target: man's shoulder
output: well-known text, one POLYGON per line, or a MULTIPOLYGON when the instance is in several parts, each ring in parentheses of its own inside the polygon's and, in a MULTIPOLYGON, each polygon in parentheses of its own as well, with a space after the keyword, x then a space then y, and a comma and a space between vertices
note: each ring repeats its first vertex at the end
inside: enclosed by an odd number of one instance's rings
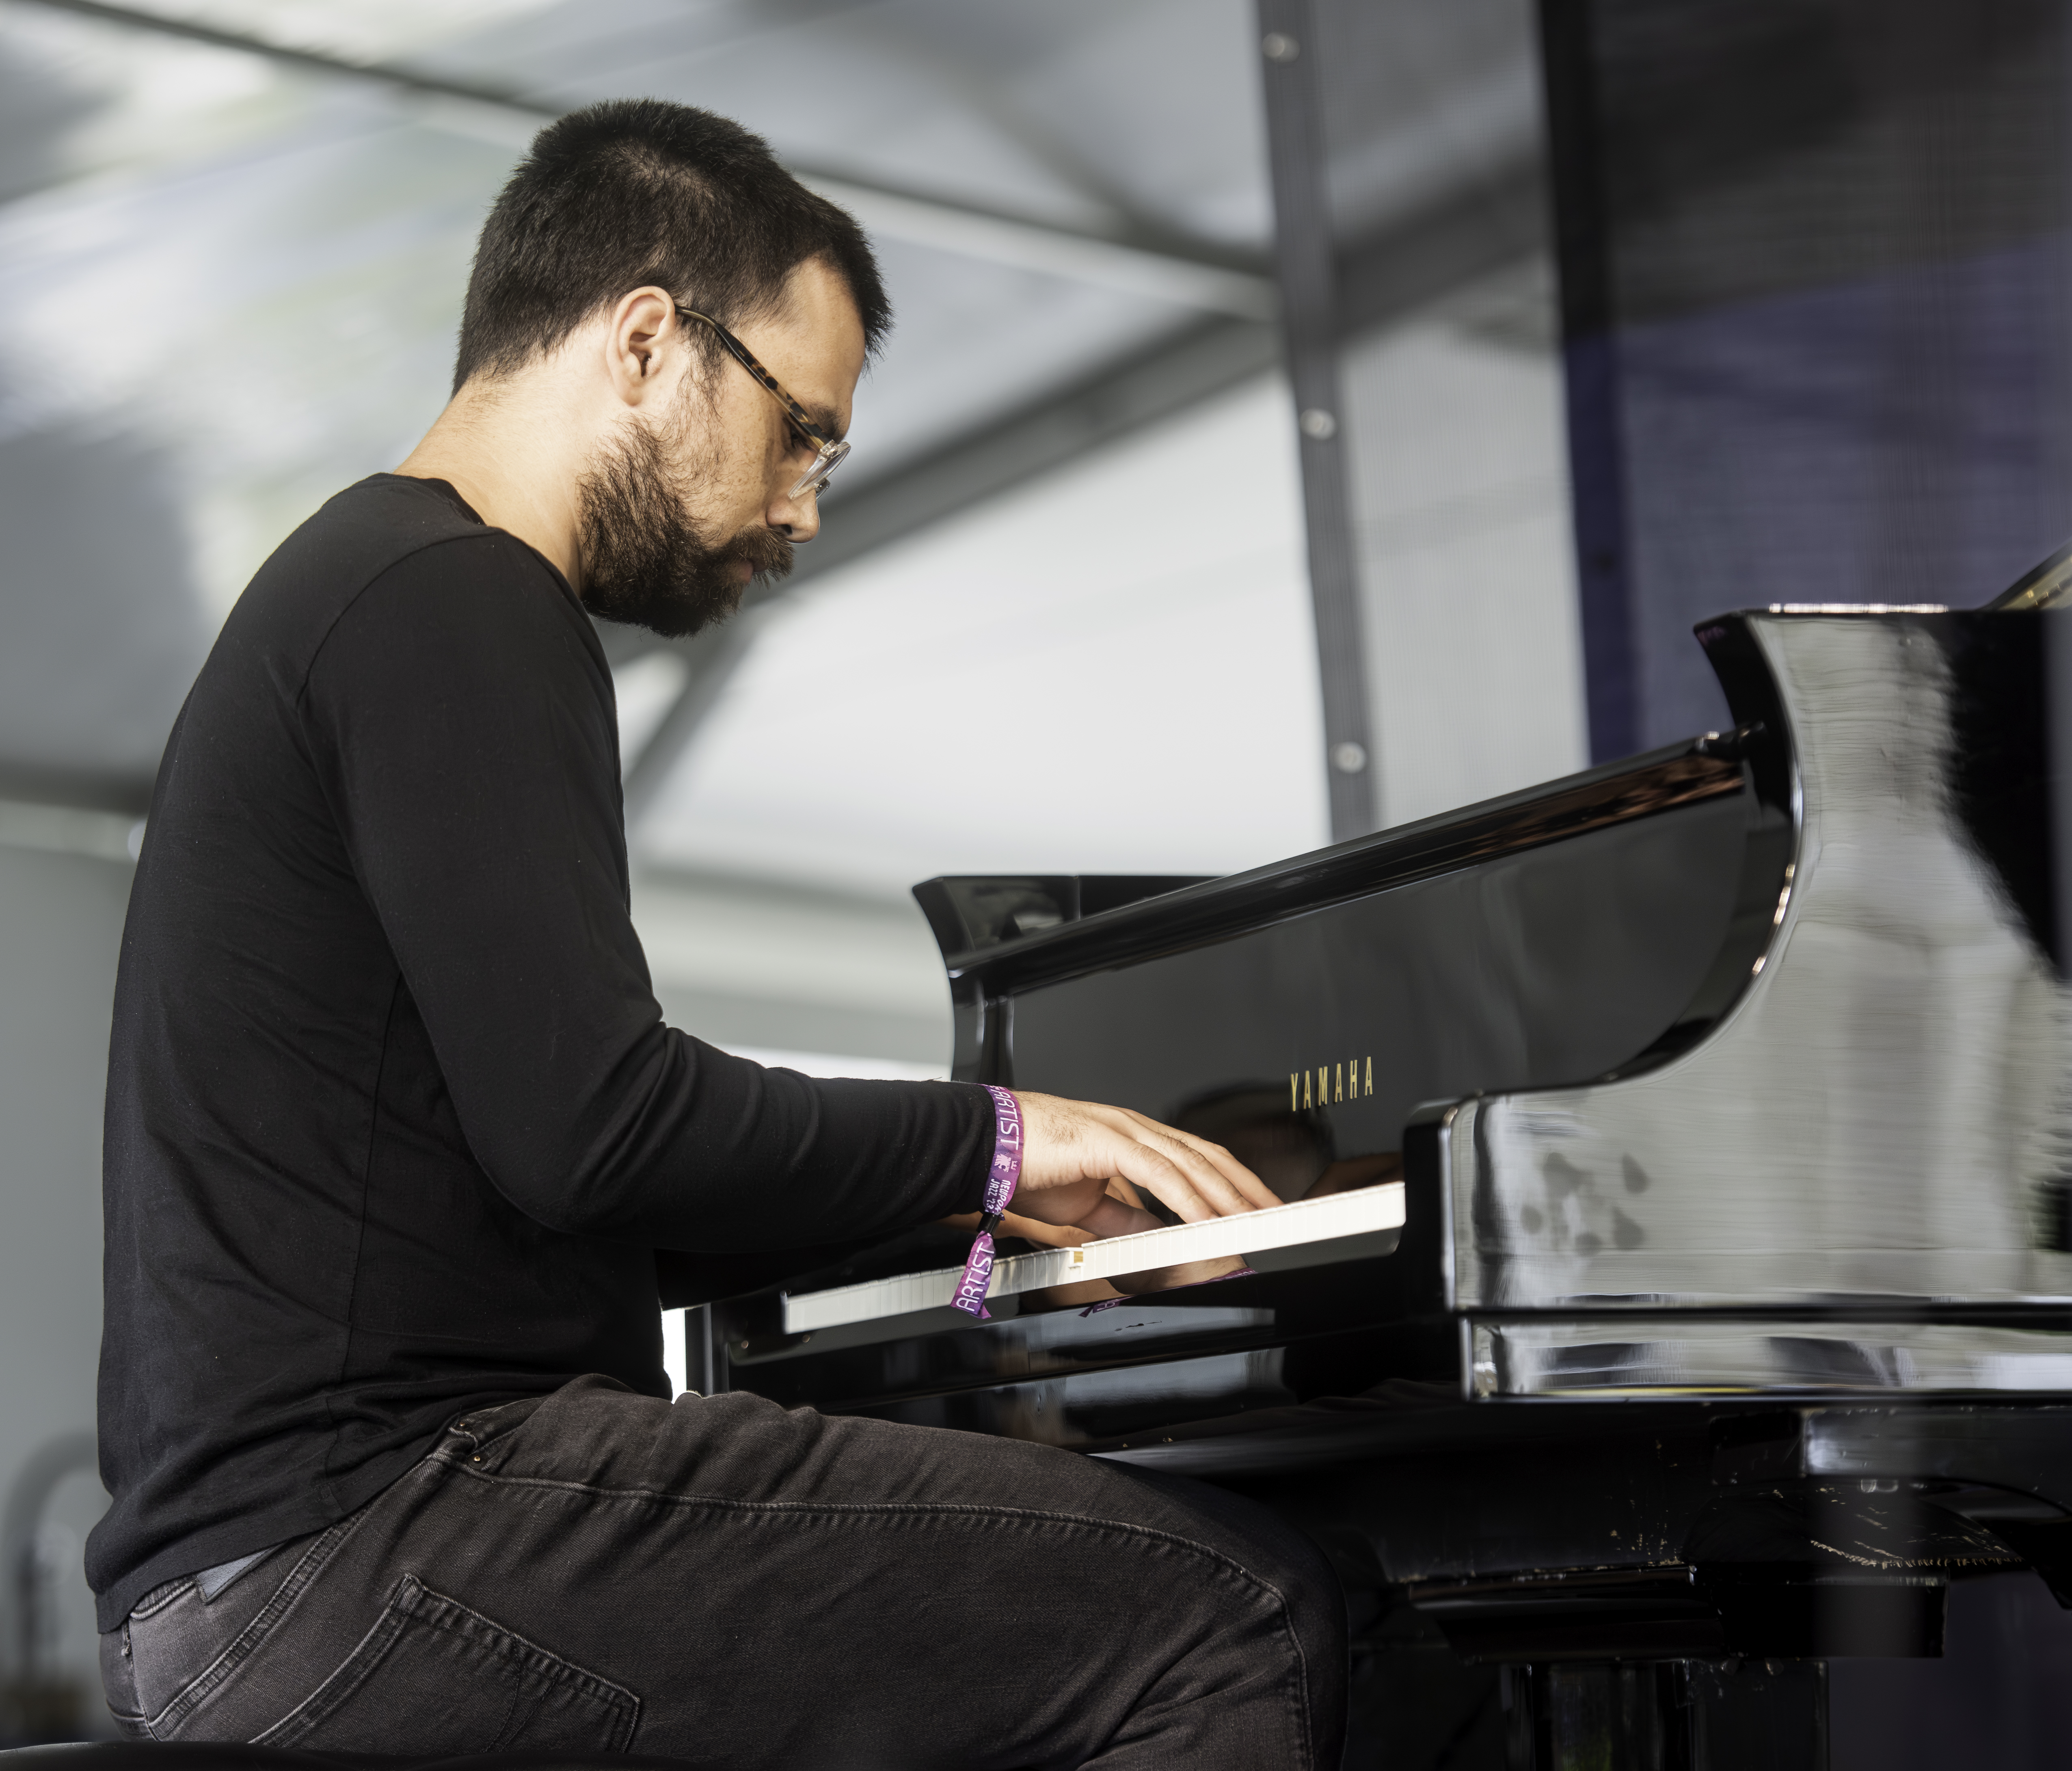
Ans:
POLYGON ((375 579, 427 549, 468 544, 508 548, 513 558, 531 561, 529 550, 467 512, 446 489, 431 482, 380 474, 361 481, 335 495, 288 536, 257 572, 240 603, 269 603, 286 600, 306 605, 313 614, 328 608, 334 615, 375 579))
POLYGON ((373 475, 335 494, 284 541, 280 553, 315 553, 336 559, 337 564, 364 563, 372 573, 419 549, 447 540, 487 538, 494 534, 445 483, 387 473, 373 475))
MULTIPOLYGON (((467 511, 449 489, 431 482, 384 474, 363 480, 332 497, 284 540, 255 575, 226 622, 224 638, 239 651, 256 650, 294 672, 307 668, 335 624, 373 584, 414 565, 458 565, 458 549, 475 571, 534 587, 557 602, 567 600, 555 574, 531 549, 504 531, 488 527, 467 511)), ((426 574, 435 584, 440 573, 435 569, 426 574)))

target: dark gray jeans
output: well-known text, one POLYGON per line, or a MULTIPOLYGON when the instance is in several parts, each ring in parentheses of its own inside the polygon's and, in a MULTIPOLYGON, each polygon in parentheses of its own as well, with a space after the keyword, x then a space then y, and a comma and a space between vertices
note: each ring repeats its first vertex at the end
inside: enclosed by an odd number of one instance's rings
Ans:
POLYGON ((432 1756, 521 1748, 667 1755, 729 1771, 898 1771, 1097 1766, 1103 1771, 1337 1771, 1342 1730, 1346 1651, 1342 1596, 1326 1563, 1306 1543, 1263 1511, 1215 1490, 1015 1441, 786 1410, 746 1393, 665 1403, 587 1378, 554 1394, 460 1418, 423 1461, 362 1510, 322 1534, 281 1547, 208 1600, 191 1577, 151 1592, 101 1646, 109 1703, 132 1735, 432 1756))

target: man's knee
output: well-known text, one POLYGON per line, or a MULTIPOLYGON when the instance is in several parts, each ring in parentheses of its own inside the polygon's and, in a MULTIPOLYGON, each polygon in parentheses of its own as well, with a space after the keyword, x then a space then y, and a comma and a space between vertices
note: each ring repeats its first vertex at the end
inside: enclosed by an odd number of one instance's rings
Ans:
MULTIPOLYGON (((1154 1508, 1184 1515, 1187 1535, 1243 1570, 1248 1582, 1276 1596, 1282 1629, 1274 1630, 1289 1656, 1281 1689, 1294 1692, 1302 1712, 1296 1724, 1303 1738, 1294 1761, 1322 1770, 1337 1766, 1343 1743, 1348 1679, 1347 1616, 1343 1589, 1329 1559, 1309 1538, 1259 1503, 1202 1482, 1132 1469, 1127 1474, 1154 1508)), ((1223 1652, 1235 1651, 1256 1675, 1267 1671, 1259 1660, 1258 1614, 1238 1607, 1219 1623, 1218 1633, 1227 1637, 1223 1652)))
POLYGON ((1306 1658, 1327 1662, 1340 1678, 1346 1654, 1346 1617, 1344 1590, 1329 1559, 1312 1540, 1263 1505, 1202 1481, 1121 1466, 1121 1473, 1166 1503, 1183 1510, 1190 1521, 1190 1533, 1281 1595, 1306 1658))

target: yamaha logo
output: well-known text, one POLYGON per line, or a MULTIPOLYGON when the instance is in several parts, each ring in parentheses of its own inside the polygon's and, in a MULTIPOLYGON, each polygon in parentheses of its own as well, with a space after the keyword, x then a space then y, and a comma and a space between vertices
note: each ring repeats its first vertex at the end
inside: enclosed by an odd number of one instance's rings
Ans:
POLYGON ((1332 1104, 1374 1094, 1371 1056, 1289 1073, 1291 1112, 1332 1104))

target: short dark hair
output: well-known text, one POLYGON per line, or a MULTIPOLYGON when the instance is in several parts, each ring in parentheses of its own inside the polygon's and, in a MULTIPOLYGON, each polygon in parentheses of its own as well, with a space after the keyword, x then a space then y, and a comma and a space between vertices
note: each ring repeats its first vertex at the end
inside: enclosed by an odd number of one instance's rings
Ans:
POLYGON ((890 326, 890 307, 869 240, 849 214, 803 186, 779 164, 765 142, 736 122, 700 109, 649 99, 607 101, 567 114, 542 130, 497 199, 479 240, 465 303, 454 375, 454 390, 476 375, 509 373, 560 343, 583 323, 631 290, 652 283, 729 327, 775 305, 791 272, 806 260, 824 257, 847 281, 874 355, 890 326))

